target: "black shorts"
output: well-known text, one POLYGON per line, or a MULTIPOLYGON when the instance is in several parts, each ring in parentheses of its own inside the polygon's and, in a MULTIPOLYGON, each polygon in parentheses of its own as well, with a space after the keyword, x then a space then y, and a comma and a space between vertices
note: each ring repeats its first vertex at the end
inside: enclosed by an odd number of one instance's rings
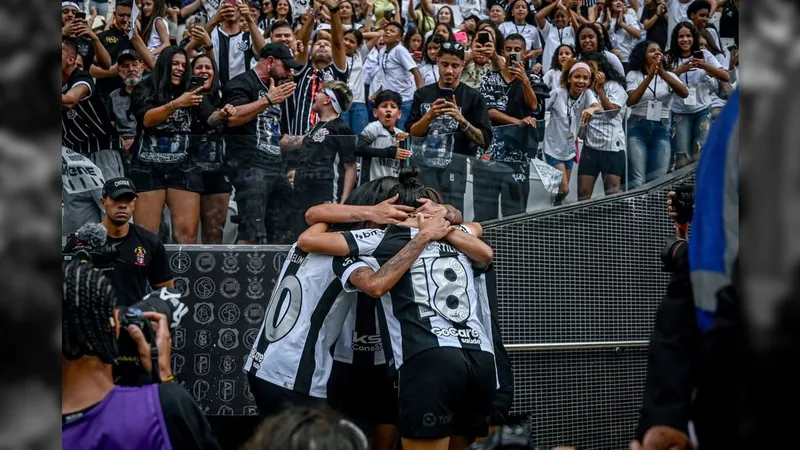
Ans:
POLYGON ((263 418, 274 416, 293 406, 318 407, 325 404, 325 399, 321 399, 284 388, 256 377, 254 374, 248 372, 247 377, 251 392, 254 398, 259 411, 259 416, 263 418))
POLYGON ((389 376, 386 365, 364 367, 346 363, 334 361, 332 371, 327 386, 328 402, 332 407, 363 427, 369 424, 396 424, 398 413, 398 400, 397 379, 389 376))
POLYGON ((508 385, 503 385, 496 391, 494 400, 491 409, 489 421, 489 426, 494 426, 509 425, 509 414, 513 403, 514 391, 513 383, 508 385))
POLYGON ((187 172, 178 167, 164 170, 142 166, 133 165, 130 170, 129 177, 136 187, 137 192, 147 192, 159 190, 172 189, 201 193, 204 189, 202 173, 194 171, 187 172))
POLYGON ((399 369, 399 393, 398 426, 401 437, 413 439, 439 439, 455 435, 461 436, 472 442, 476 437, 488 435, 489 417, 496 390, 496 381, 494 357, 491 353, 457 348, 434 348, 415 355, 405 362, 399 369))
POLYGON ((588 176, 597 177, 601 172, 604 176, 608 175, 621 177, 624 171, 626 162, 625 151, 603 151, 584 146, 580 156, 578 171, 579 176, 588 176))
POLYGON ((290 244, 294 242, 296 237, 290 228, 290 220, 292 215, 293 193, 286 174, 278 171, 254 167, 233 170, 229 176, 235 190, 234 198, 237 204, 237 215, 232 218, 232 222, 238 224, 238 238, 262 244, 290 244))
POLYGON ((232 186, 226 173, 222 171, 208 171, 202 173, 203 183, 203 190, 202 195, 225 194, 230 194, 232 190, 232 186))

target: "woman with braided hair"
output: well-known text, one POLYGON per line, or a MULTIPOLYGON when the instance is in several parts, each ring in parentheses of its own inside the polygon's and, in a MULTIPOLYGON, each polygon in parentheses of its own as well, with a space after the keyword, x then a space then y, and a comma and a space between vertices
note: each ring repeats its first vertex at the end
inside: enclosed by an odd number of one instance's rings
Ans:
MULTIPOLYGON (((90 263, 75 261, 64 267, 62 278, 62 449, 106 449, 111 450, 136 448, 159 449, 215 449, 219 447, 202 412, 186 390, 172 382, 133 387, 115 386, 111 368, 118 360, 117 340, 120 332, 119 312, 116 308, 117 297, 109 279, 90 263)), ((131 324, 126 330, 137 344, 142 364, 146 371, 159 370, 162 380, 175 380, 170 372, 171 342, 167 319, 163 314, 144 312, 143 316, 151 321, 159 354, 158 368, 153 368, 150 359, 150 347, 139 328, 131 324)))

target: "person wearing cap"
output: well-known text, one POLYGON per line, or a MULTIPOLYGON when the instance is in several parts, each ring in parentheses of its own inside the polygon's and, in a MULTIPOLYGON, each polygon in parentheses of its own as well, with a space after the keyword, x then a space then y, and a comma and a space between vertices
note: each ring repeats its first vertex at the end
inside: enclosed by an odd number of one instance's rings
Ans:
POLYGON ((424 184, 440 192, 443 196, 445 204, 449 204, 460 210, 464 210, 464 195, 466 187, 467 157, 476 157, 479 148, 487 149, 492 140, 492 130, 486 103, 479 92, 459 81, 464 68, 465 51, 463 45, 452 42, 443 42, 440 48, 437 62, 440 77, 437 83, 430 84, 415 92, 409 118, 405 126, 412 138, 411 146, 422 172, 424 184), (432 140, 418 138, 430 136, 438 136, 432 140))
POLYGON ((115 7, 110 28, 98 34, 99 40, 109 54, 113 65, 107 71, 94 65, 90 70, 90 74, 96 78, 98 90, 103 97, 117 89, 125 87, 118 65, 121 53, 127 50, 135 50, 138 54, 137 58, 147 66, 147 70, 152 70, 155 61, 144 42, 137 34, 134 39, 130 39, 128 34, 130 30, 132 10, 132 0, 118 0, 115 7))
POLYGON ((61 9, 62 37, 66 36, 73 37, 77 43, 77 51, 82 60, 84 68, 88 73, 92 64, 96 65, 104 69, 110 69, 112 62, 111 57, 96 34, 91 29, 86 19, 76 20, 76 15, 80 12, 84 12, 82 0, 80 3, 76 0, 66 0, 61 2, 61 9))
POLYGON ((132 49, 125 49, 119 53, 117 60, 118 79, 122 81, 123 87, 113 90, 106 99, 106 107, 113 123, 122 141, 123 148, 127 151, 133 143, 137 128, 135 119, 128 114, 131 101, 131 94, 136 85, 141 81, 144 66, 138 53, 132 49))
POLYGON ((226 153, 226 163, 235 192, 238 214, 233 220, 238 226, 238 244, 292 243, 295 237, 286 235, 288 228, 286 221, 289 214, 285 210, 291 197, 291 189, 287 177, 280 144, 281 131, 280 124, 282 111, 280 106, 295 90, 291 70, 300 67, 287 46, 277 43, 270 43, 261 50, 258 62, 254 68, 230 80, 225 86, 223 92, 223 101, 236 107, 237 113, 228 119, 225 133, 226 153))
MULTIPOLYGON (((343 203, 355 187, 356 181, 356 161, 355 157, 356 139, 350 126, 341 118, 341 114, 349 108, 353 100, 353 94, 345 82, 334 81, 325 83, 322 90, 315 95, 312 111, 317 114, 319 119, 306 136, 302 137, 302 143, 298 152, 300 160, 294 176, 294 196, 298 214, 295 223, 295 230, 299 233, 307 228, 305 213, 311 207, 325 203, 343 203)), ((298 141, 296 136, 287 136, 284 141, 290 149, 298 141)))
POLYGON ((158 236, 137 225, 129 222, 135 210, 138 197, 135 185, 130 179, 121 177, 107 180, 103 186, 101 202, 106 216, 101 223, 108 231, 106 244, 114 247, 120 252, 110 276, 119 300, 119 305, 129 306, 140 301, 146 294, 148 285, 154 289, 165 287, 175 288, 166 250, 158 236))

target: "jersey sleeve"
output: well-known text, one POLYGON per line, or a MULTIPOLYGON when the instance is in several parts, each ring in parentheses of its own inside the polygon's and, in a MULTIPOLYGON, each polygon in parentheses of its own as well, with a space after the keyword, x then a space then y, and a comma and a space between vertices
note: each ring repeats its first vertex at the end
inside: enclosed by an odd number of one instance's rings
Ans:
POLYGON ((377 270, 377 261, 371 257, 364 257, 360 258, 356 257, 335 257, 332 262, 332 266, 334 273, 341 281, 343 289, 347 292, 355 292, 359 290, 356 287, 349 283, 349 279, 353 272, 358 269, 364 267, 369 267, 373 270, 377 270))
POLYGON ((361 229, 363 230, 348 231, 341 233, 344 235, 350 250, 349 256, 367 256, 371 255, 383 239, 384 235, 383 230, 377 229, 361 229))

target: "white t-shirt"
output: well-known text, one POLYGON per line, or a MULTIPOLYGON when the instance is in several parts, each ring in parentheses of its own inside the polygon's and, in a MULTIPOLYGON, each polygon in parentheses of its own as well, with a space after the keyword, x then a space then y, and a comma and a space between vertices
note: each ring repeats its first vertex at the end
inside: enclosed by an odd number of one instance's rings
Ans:
POLYGON ((541 60, 542 68, 542 72, 547 72, 550 68, 553 56, 556 50, 560 45, 565 44, 575 46, 575 38, 572 26, 567 26, 561 29, 556 28, 556 26, 546 20, 546 26, 540 30, 545 40, 544 47, 544 52, 541 60))
POLYGON ((423 79, 423 85, 438 83, 439 77, 439 70, 437 64, 429 64, 424 62, 418 66, 423 79))
MULTIPOLYGON (((669 119, 673 90, 664 79, 657 74, 653 79, 637 104, 631 107, 631 114, 636 116, 647 117, 647 112, 648 102, 655 100, 662 104, 661 115, 661 119, 669 119)), ((646 75, 637 70, 632 70, 626 75, 627 88, 627 92, 630 93, 637 89, 645 79, 646 75)), ((680 82, 682 81, 672 72, 667 72, 667 75, 680 82)))
POLYGON ((365 103, 364 80, 364 61, 369 51, 365 43, 360 48, 356 49, 352 56, 347 56, 348 85, 353 94, 353 103, 365 103))
MULTIPOLYGON (((685 99, 674 94, 671 109, 672 112, 680 114, 689 114, 698 112, 710 106, 712 101, 711 92, 716 89, 712 78, 704 69, 696 68, 695 69, 679 75, 680 80, 690 89, 689 97, 692 97, 692 90, 694 89, 696 93, 694 106, 686 105, 687 100, 691 101, 688 97, 685 99)), ((723 68, 722 66, 712 54, 706 50, 702 50, 707 62, 714 67, 719 68, 723 68)), ((677 65, 678 66, 689 60, 692 57, 679 59, 677 65)))
POLYGON ((381 74, 383 89, 396 91, 402 96, 403 102, 412 101, 416 87, 414 76, 409 72, 413 69, 417 68, 417 64, 413 59, 409 51, 401 43, 397 43, 393 49, 387 51, 387 48, 382 49, 378 55, 378 63, 381 74))
POLYGON ((608 50, 604 50, 603 53, 607 59, 618 72, 621 76, 625 75, 624 67, 617 55, 608 50))
POLYGON ((378 58, 379 50, 377 47, 373 47, 367 55, 364 62, 362 70, 364 80, 364 84, 368 84, 370 87, 368 94, 370 97, 374 95, 382 85, 382 79, 378 63, 378 58))
POLYGON ((678 23, 689 20, 688 18, 687 11, 689 6, 694 0, 683 3, 679 0, 667 0, 668 24, 667 44, 668 48, 671 41, 671 37, 673 30, 678 23))
MULTIPOLYGON (((551 68, 547 71, 543 77, 543 82, 549 86, 552 96, 552 92, 560 88, 561 88, 561 79, 562 71, 560 70, 551 68)), ((547 102, 552 101, 552 99, 548 99, 547 102)))
POLYGON ((576 156, 576 146, 574 138, 570 140, 570 133, 575 137, 582 112, 590 106, 599 102, 592 90, 586 90, 575 100, 571 99, 567 89, 559 87, 550 91, 550 97, 545 104, 545 110, 550 112, 550 117, 546 124, 544 142, 544 153, 552 157, 564 161, 572 159, 576 156))
POLYGON ((154 50, 161 46, 163 43, 157 29, 157 24, 160 20, 169 33, 169 25, 164 17, 157 17, 154 22, 151 31, 147 46, 150 51, 154 50))
POLYGON ((499 29, 505 38, 513 34, 520 34, 526 39, 526 50, 528 51, 542 48, 542 46, 537 27, 534 25, 527 24, 521 25, 517 25, 512 21, 501 23, 499 29))
POLYGON ((627 94, 624 88, 619 83, 612 81, 607 81, 604 86, 605 93, 611 103, 620 107, 616 110, 602 111, 596 114, 588 124, 585 145, 594 149, 602 151, 624 151, 626 146, 626 141, 623 124, 623 120, 626 113, 625 109, 627 98, 627 94))
MULTIPOLYGON (((622 62, 628 62, 632 49, 640 39, 632 36, 623 28, 617 25, 617 19, 611 19, 611 24, 609 32, 609 38, 613 47, 619 50, 622 57, 622 62), (614 29, 614 33, 610 31, 614 29)), ((633 14, 625 14, 623 17, 625 23, 641 31, 644 29, 633 14)))

